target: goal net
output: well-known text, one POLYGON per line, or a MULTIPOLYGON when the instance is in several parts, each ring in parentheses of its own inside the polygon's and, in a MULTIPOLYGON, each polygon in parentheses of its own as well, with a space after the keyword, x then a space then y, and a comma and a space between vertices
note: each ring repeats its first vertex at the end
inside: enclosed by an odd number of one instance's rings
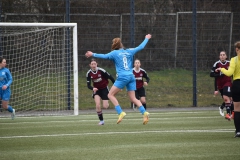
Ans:
MULTIPOLYGON (((77 23, 0 23, 0 55, 7 59, 7 68, 9 68, 13 78, 13 82, 11 86, 11 97, 9 103, 16 111, 16 116, 54 115, 60 115, 71 114, 78 115, 78 68, 77 45, 77 23)), ((9 113, 3 109, 1 111, 0 116, 9 116, 9 113)))

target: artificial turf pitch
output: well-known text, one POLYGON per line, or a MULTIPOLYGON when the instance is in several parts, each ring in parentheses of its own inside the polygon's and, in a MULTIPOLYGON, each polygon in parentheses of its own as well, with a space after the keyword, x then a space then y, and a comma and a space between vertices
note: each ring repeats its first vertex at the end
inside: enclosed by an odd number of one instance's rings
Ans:
POLYGON ((165 159, 172 160, 196 160, 201 159, 208 160, 231 160, 240 158, 240 138, 234 138, 234 125, 233 121, 226 121, 219 113, 217 109, 211 110, 190 110, 176 111, 172 110, 166 111, 154 111, 150 112, 150 119, 147 125, 142 125, 142 115, 137 112, 127 112, 126 116, 120 124, 116 124, 117 116, 115 112, 104 113, 105 126, 98 126, 98 117, 94 112, 83 114, 76 116, 52 116, 30 117, 16 117, 15 121, 8 117, 0 118, 0 160, 95 160, 146 160, 144 159, 155 160, 165 159))

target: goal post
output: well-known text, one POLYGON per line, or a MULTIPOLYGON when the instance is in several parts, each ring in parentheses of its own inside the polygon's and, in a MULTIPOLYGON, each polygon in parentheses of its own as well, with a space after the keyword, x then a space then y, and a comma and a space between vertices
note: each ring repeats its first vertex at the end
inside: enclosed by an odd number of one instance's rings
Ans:
POLYGON ((7 59, 7 66, 12 74, 13 80, 11 87, 11 97, 9 103, 16 111, 16 116, 43 115, 64 115, 69 114, 78 115, 79 108, 78 105, 78 68, 77 27, 77 23, 0 23, 0 55, 7 59))

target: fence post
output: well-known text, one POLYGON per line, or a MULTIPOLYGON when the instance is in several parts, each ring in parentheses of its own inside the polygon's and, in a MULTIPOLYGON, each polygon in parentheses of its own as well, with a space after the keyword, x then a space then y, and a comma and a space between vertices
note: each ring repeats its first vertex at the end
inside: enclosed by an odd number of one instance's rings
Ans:
MULTIPOLYGON (((68 93, 67 98, 67 102, 68 110, 72 109, 71 108, 71 97, 70 82, 71 84, 70 80, 71 76, 70 78, 70 60, 71 62, 70 58, 71 60, 70 56, 71 58, 70 49, 70 39, 69 41, 70 35, 70 28, 67 28, 66 31, 66 46, 67 44, 66 51, 68 56, 67 57, 67 95, 68 93)), ((69 0, 66 0, 66 18, 65 16, 66 20, 65 19, 66 23, 70 23, 70 4, 69 0)))
POLYGON ((193 46, 193 106, 196 107, 197 107, 197 11, 196 13, 197 7, 197 1, 195 0, 193 0, 193 4, 191 5, 193 5, 192 26, 192 30, 193 46))
MULTIPOLYGON (((130 46, 132 49, 135 45, 135 27, 134 29, 135 25, 135 13, 134 15, 135 9, 134 0, 131 0, 130 3, 130 46)), ((131 107, 134 108, 134 104, 132 103, 131 102, 131 107)), ((133 65, 134 63, 134 57, 133 59, 133 65)))
MULTIPOLYGON (((0 29, 0 56, 2 56, 3 49, 2 46, 2 39, 1 34, 2 36, 1 31, 1 27, 0 29)), ((1 22, 2 19, 2 0, 0 0, 0 24, 2 21, 1 22)), ((0 110, 2 113, 2 102, 0 99, 0 110)))

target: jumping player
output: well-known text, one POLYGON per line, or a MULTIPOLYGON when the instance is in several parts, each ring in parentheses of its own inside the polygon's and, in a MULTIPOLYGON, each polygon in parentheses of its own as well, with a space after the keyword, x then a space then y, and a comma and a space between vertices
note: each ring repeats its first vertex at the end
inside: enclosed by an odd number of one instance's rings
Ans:
POLYGON ((225 107, 226 107, 226 111, 227 113, 225 117, 226 119, 231 120, 231 115, 233 111, 233 104, 231 100, 231 90, 232 82, 231 77, 229 77, 216 70, 218 68, 223 68, 228 69, 230 63, 227 59, 227 56, 225 51, 221 51, 219 55, 219 60, 216 62, 214 64, 211 70, 210 75, 210 76, 215 78, 214 84, 215 88, 214 95, 218 95, 218 89, 224 101, 222 105, 219 107, 220 115, 224 116, 223 109, 225 107))
POLYGON ((87 58, 92 56, 97 58, 108 59, 112 60, 114 62, 116 70, 118 76, 113 86, 112 86, 108 95, 108 97, 114 105, 116 111, 119 116, 117 122, 118 125, 126 115, 126 113, 122 111, 122 109, 118 101, 115 96, 119 92, 126 86, 128 93, 128 94, 130 101, 137 105, 139 108, 140 113, 143 115, 143 123, 144 125, 148 123, 149 119, 149 114, 145 109, 140 101, 136 99, 135 95, 136 85, 136 81, 133 74, 132 70, 133 62, 133 57, 136 53, 144 48, 151 36, 150 34, 147 34, 144 40, 138 47, 129 49, 124 49, 124 47, 122 43, 120 38, 114 38, 112 41, 112 50, 110 53, 104 54, 100 54, 94 53, 90 51, 87 51, 85 55, 87 58))
POLYGON ((102 103, 103 108, 107 109, 109 106, 108 100, 108 95, 109 91, 108 86, 109 81, 107 80, 109 79, 114 83, 115 81, 113 77, 106 71, 104 69, 97 66, 97 63, 95 59, 92 59, 89 65, 90 66, 90 70, 88 71, 86 75, 87 81, 87 87, 94 92, 92 96, 94 99, 96 106, 96 110, 99 120, 100 120, 99 125, 104 125, 103 112, 102 114, 101 103, 101 99, 103 104, 102 103), (91 85, 91 80, 93 83, 93 88, 91 85))
MULTIPOLYGON (((136 81, 136 86, 135 95, 138 100, 140 100, 146 111, 147 108, 146 105, 146 95, 144 86, 147 86, 150 80, 150 78, 149 78, 147 73, 144 69, 140 68, 141 64, 140 60, 138 59, 137 58, 134 62, 133 74, 134 74, 136 81), (146 81, 143 80, 144 77, 146 81)), ((135 110, 135 105, 133 105, 133 109, 135 110)))

